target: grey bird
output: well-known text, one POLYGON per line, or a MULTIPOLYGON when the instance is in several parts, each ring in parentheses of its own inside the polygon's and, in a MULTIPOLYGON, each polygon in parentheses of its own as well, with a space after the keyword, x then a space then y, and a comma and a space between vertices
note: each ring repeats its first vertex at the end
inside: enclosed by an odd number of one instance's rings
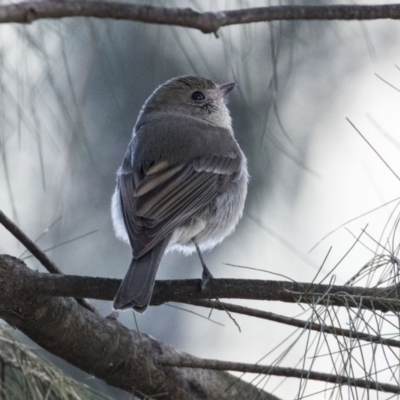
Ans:
POLYGON ((144 312, 150 302, 156 275, 163 253, 175 250, 188 254, 198 251, 203 268, 203 287, 212 276, 205 264, 200 252, 212 248, 233 232, 243 212, 248 182, 247 160, 234 137, 229 111, 225 104, 227 95, 237 83, 216 84, 209 79, 193 76, 184 76, 171 79, 157 88, 146 101, 140 112, 125 156, 117 174, 117 184, 112 200, 112 218, 116 235, 131 246, 133 257, 127 273, 115 297, 113 306, 115 310, 132 308, 139 312, 144 312))

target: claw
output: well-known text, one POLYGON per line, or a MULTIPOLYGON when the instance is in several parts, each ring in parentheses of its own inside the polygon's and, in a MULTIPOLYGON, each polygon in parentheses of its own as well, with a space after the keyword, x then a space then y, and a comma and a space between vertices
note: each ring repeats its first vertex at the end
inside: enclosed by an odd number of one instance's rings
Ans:
POLYGON ((201 286, 201 290, 204 291, 209 281, 213 279, 213 276, 205 265, 203 265, 203 269, 201 286))

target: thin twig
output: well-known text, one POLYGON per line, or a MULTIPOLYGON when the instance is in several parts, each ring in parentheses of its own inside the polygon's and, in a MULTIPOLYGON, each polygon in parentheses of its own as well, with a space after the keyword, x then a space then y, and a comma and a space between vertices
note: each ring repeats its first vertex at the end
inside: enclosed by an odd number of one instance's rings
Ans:
POLYGON ((396 173, 389 165, 384 159, 372 145, 362 134, 356 126, 351 122, 349 118, 346 118, 346 119, 350 124, 362 138, 375 153, 398 180, 400 181, 400 178, 396 173))
POLYGON ((302 320, 281 315, 274 313, 251 308, 219 301, 207 300, 195 300, 187 303, 197 306, 221 310, 222 311, 228 311, 240 314, 285 324, 287 325, 314 331, 326 333, 370 342, 400 348, 400 341, 393 339, 385 339, 378 335, 373 336, 365 333, 316 323, 302 320))
MULTIPOLYGON (((51 261, 45 253, 41 251, 37 245, 12 221, 0 210, 0 224, 4 226, 13 236, 29 250, 32 254, 50 273, 59 274, 63 274, 61 270, 51 261)), ((93 312, 98 312, 85 298, 76 298, 76 301, 84 307, 88 309, 93 312)))
POLYGON ((160 357, 154 359, 155 364, 170 367, 193 368, 226 371, 234 371, 287 377, 302 378, 306 375, 308 379, 337 384, 346 385, 368 389, 372 389, 392 393, 400 393, 400 386, 370 380, 349 378, 348 376, 323 373, 312 371, 305 371, 302 369, 297 369, 264 365, 252 364, 236 362, 232 362, 208 359, 201 359, 186 355, 182 355, 174 358, 165 358, 160 357))
POLYGON ((0 223, 21 243, 29 250, 32 254, 49 272, 57 274, 62 274, 62 271, 50 260, 46 254, 42 252, 34 242, 13 222, 0 210, 0 223))

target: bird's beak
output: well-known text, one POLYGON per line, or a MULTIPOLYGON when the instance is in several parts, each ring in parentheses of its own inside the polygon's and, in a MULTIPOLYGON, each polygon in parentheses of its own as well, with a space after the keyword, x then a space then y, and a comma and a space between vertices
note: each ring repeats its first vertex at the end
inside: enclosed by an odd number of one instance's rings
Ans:
POLYGON ((237 84, 236 82, 231 82, 229 83, 225 83, 218 86, 219 89, 222 96, 223 97, 225 97, 228 93, 232 91, 237 84))

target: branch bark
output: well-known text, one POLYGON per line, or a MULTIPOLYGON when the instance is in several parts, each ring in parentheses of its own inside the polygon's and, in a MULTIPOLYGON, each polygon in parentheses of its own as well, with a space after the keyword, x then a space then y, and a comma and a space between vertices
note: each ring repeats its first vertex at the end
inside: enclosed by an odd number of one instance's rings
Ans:
POLYGON ((180 26, 197 29, 205 33, 216 33, 220 27, 232 25, 281 20, 365 20, 388 19, 400 19, 400 4, 380 5, 339 5, 317 6, 284 6, 264 7, 201 13, 188 8, 167 8, 119 2, 78 0, 65 2, 43 1, 31 1, 5 5, 0 6, 0 23, 29 23, 42 19, 54 19, 72 17, 92 17, 135 21, 149 23, 180 26))
POLYGON ((155 360, 156 364, 170 366, 196 368, 202 368, 214 370, 226 370, 261 374, 288 377, 294 377, 300 379, 307 379, 321 381, 341 385, 347 385, 361 388, 387 392, 388 393, 400 393, 400 386, 371 380, 352 378, 345 375, 338 375, 298 369, 264 365, 259 365, 244 363, 239 363, 208 359, 201 359, 185 355, 178 355, 174 359, 170 358, 166 359, 162 358, 155 360))
POLYGON ((274 313, 251 308, 219 301, 207 300, 199 300, 188 303, 190 304, 211 309, 215 309, 223 311, 232 312, 239 314, 276 322, 308 330, 330 334, 337 336, 341 336, 353 339, 365 341, 393 347, 400 348, 400 340, 392 339, 387 339, 379 335, 373 335, 369 333, 360 332, 355 330, 345 329, 309 321, 306 321, 281 315, 274 313))
MULTIPOLYGON (((383 288, 368 288, 362 287, 322 285, 298 282, 228 279, 212 279, 204 290, 201 290, 201 280, 197 279, 187 280, 165 280, 156 282, 151 305, 160 305, 167 302, 179 302, 188 303, 203 299, 228 298, 271 301, 279 301, 293 303, 328 305, 371 309, 386 312, 400 311, 400 298, 397 287, 383 288)), ((117 279, 41 273, 31 271, 28 279, 21 278, 19 284, 22 290, 40 295, 65 297, 86 298, 112 301, 121 282, 117 279)), ((15 259, 14 263, 25 266, 23 262, 15 259)), ((0 261, 8 256, 0 256, 0 261)))
MULTIPOLYGON (((400 392, 399 386, 362 379, 353 379, 343 376, 287 368, 201 359, 179 352, 171 347, 144 334, 129 330, 116 320, 105 318, 82 307, 72 298, 49 296, 56 286, 51 287, 51 283, 67 280, 71 277, 47 274, 40 274, 27 268, 23 262, 11 256, 1 255, 0 263, 0 318, 22 331, 39 345, 81 369, 105 381, 109 384, 133 393, 141 398, 151 395, 166 399, 227 399, 239 394, 241 398, 278 399, 222 371, 231 370, 263 374, 320 380, 337 384, 343 384, 394 393, 400 392), (34 284, 46 277, 56 278, 47 281, 51 288, 45 294, 34 284)), ((95 281, 112 283, 114 296, 119 280, 107 280, 96 278, 95 281)), ((87 278, 72 277, 77 282, 82 284, 87 278)), ((200 286, 200 281, 196 281, 196 285, 200 286)))
POLYGON ((240 393, 240 398, 255 398, 277 400, 275 396, 265 393, 225 372, 199 369, 167 367, 158 365, 153 360, 158 357, 175 359, 179 353, 175 349, 144 334, 129 330, 117 321, 105 318, 89 311, 70 298, 43 296, 31 290, 27 291, 24 283, 37 275, 16 258, 8 256, 0 256, 0 317, 13 326, 20 330, 42 347, 79 368, 105 381, 109 384, 133 393, 140 398, 157 394, 160 399, 188 400, 221 399, 232 398, 240 393))
MULTIPOLYGON (((38 246, 12 221, 0 210, 0 224, 4 226, 16 239, 20 241, 45 268, 50 272, 56 274, 62 274, 62 272, 49 258, 44 252, 40 250, 38 246)), ((93 312, 97 312, 93 306, 84 298, 78 298, 77 301, 82 305, 88 309, 93 312)))

